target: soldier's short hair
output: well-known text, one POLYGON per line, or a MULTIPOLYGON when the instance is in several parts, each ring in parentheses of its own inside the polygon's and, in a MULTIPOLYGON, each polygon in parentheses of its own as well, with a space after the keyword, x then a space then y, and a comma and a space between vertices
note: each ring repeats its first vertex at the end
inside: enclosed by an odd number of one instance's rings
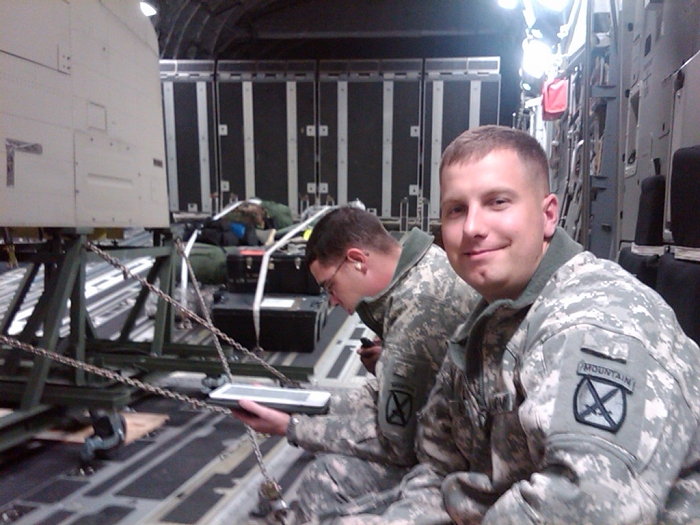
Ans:
POLYGON ((478 162, 495 150, 508 150, 515 151, 526 169, 533 178, 543 183, 547 193, 549 193, 549 168, 547 156, 542 147, 534 137, 523 131, 503 126, 487 125, 467 130, 460 135, 444 150, 440 166, 440 176, 446 167, 456 164, 478 162))
POLYGON ((324 265, 333 263, 345 257, 346 251, 351 248, 371 248, 382 253, 389 253, 398 246, 398 242, 386 230, 376 215, 358 208, 350 206, 341 206, 323 216, 314 227, 306 247, 306 258, 309 265, 317 260, 324 265))

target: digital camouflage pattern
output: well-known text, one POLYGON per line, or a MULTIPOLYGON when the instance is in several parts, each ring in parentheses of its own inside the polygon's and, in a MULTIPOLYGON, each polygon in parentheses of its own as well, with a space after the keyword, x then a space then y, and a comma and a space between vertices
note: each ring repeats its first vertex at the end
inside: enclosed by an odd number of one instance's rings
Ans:
POLYGON ((295 514, 293 523, 304 523, 309 519, 322 521, 326 518, 368 512, 379 512, 397 499, 398 493, 394 489, 410 468, 368 461, 353 457, 336 454, 319 455, 302 473, 298 485, 302 493, 295 503, 295 514))
POLYGON ((519 299, 480 304, 468 322, 456 334, 421 419, 418 436, 419 465, 402 481, 400 500, 380 516, 360 515, 331 521, 336 524, 573 524, 700 524, 700 349, 684 335, 670 307, 654 292, 612 262, 596 258, 569 239, 559 228, 529 285, 519 299))
MULTIPOLYGON (((415 449, 416 413, 424 404, 444 358, 449 337, 456 327, 464 322, 479 299, 478 294, 458 277, 449 264, 443 250, 432 243, 432 237, 418 230, 413 230, 406 237, 396 271, 389 286, 377 296, 361 300, 356 309, 360 317, 382 340, 382 352, 376 366, 376 376, 358 389, 332 397, 329 413, 322 416, 296 416, 296 424, 290 427, 287 436, 290 442, 310 452, 328 452, 381 464, 366 466, 367 476, 375 472, 378 482, 389 474, 390 485, 396 485, 408 468, 416 463, 415 449)), ((354 474, 339 456, 313 467, 331 468, 337 486, 324 492, 323 484, 317 487, 310 482, 299 491, 301 508, 318 510, 332 504, 342 493, 344 487, 352 487, 354 474)))

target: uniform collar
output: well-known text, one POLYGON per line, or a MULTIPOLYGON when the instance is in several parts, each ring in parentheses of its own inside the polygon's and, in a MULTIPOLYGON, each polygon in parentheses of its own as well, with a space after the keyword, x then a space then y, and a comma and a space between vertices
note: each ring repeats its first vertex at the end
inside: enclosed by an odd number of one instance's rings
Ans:
POLYGON ((377 294, 371 297, 363 297, 357 304, 355 309, 362 321, 380 337, 382 337, 383 327, 383 318, 386 309, 384 303, 396 285, 422 258, 432 245, 433 237, 414 227, 402 240, 402 250, 395 271, 389 284, 377 294))
POLYGON ((498 310, 507 309, 516 312, 524 308, 529 308, 540 295, 546 284, 561 266, 583 250, 582 246, 571 239, 564 229, 557 227, 551 239, 548 247, 539 265, 528 284, 519 297, 515 299, 501 299, 489 304, 482 298, 466 322, 458 327, 450 342, 450 353, 457 364, 464 370, 464 350, 458 350, 465 346, 469 335, 477 324, 481 325, 498 310))

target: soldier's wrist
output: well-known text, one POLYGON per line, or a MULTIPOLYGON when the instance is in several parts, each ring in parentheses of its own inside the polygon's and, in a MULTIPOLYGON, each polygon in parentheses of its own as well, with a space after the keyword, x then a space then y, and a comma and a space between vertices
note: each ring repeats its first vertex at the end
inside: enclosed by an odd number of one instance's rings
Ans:
POLYGON ((286 437, 289 444, 293 446, 298 447, 296 432, 296 427, 300 421, 298 416, 294 413, 290 418, 287 426, 286 433, 286 437))

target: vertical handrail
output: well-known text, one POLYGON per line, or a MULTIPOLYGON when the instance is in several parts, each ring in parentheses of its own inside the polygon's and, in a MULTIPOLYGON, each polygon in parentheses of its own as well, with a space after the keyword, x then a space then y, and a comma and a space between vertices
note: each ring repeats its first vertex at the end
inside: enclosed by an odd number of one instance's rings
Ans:
POLYGON ((583 157, 581 165, 582 185, 582 195, 581 228, 578 241, 586 250, 590 249, 589 235, 591 206, 590 153, 590 130, 591 88, 592 54, 593 48, 592 44, 593 32, 593 0, 586 0, 586 35, 583 74, 582 99, 582 123, 583 157))
POLYGON ((259 346, 260 336, 260 308, 265 285, 269 262, 271 255, 278 249, 284 245, 299 232, 303 230, 309 225, 336 207, 323 207, 322 209, 303 222, 297 225, 269 248, 263 254, 253 305, 253 316, 256 341, 256 345, 259 346))

